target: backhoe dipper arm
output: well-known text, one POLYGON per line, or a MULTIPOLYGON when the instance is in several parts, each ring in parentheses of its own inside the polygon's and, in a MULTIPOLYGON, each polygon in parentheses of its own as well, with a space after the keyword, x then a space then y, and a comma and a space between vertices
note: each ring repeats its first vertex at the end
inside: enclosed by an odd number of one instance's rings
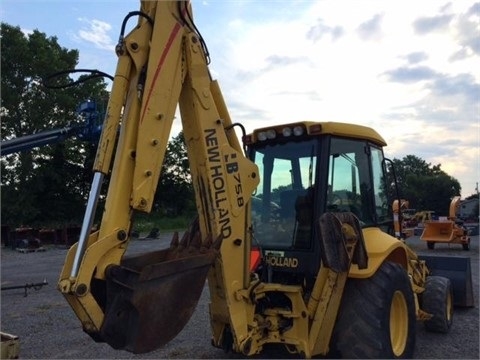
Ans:
MULTIPOLYGON (((218 86, 210 77, 203 42, 192 21, 190 3, 183 1, 141 1, 140 11, 128 14, 139 16, 138 25, 125 37, 121 36, 116 49, 118 63, 94 167, 94 177, 79 241, 69 251, 60 277, 58 286, 82 323, 84 330, 98 341, 104 341, 116 348, 137 352, 147 352, 161 346, 176 335, 188 320, 202 291, 207 273, 214 274, 208 279, 229 302, 233 302, 234 293, 225 289, 226 283, 240 290, 249 284, 248 266, 240 265, 249 259, 249 199, 258 183, 257 167, 244 157, 218 86), (131 259, 124 259, 131 228, 132 216, 136 210, 150 213, 177 105, 179 105, 199 217, 198 226, 194 225, 180 242, 175 237, 170 248, 131 259), (98 232, 90 232, 103 178, 109 174, 110 179, 103 216, 98 232), (223 260, 239 266, 222 267, 223 260), (112 168, 111 163, 115 146, 115 157, 112 168)), ((247 324, 236 324, 235 328, 247 333, 247 324)), ((233 304, 230 310, 238 313, 243 308, 233 304)))

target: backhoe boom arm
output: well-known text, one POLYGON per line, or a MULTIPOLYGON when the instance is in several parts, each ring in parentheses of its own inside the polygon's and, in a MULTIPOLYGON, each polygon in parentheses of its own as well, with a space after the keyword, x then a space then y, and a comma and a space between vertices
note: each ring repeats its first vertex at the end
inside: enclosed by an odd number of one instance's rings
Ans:
MULTIPOLYGON (((223 255, 228 255, 228 261, 243 263, 250 250, 247 231, 249 222, 247 207, 250 197, 258 182, 257 167, 245 158, 235 134, 218 85, 210 76, 204 44, 192 21, 190 3, 183 1, 141 1, 140 12, 130 13, 139 16, 138 24, 126 37, 122 35, 116 49, 118 63, 94 167, 95 174, 79 241, 69 252, 59 280, 59 288, 81 321, 85 331, 98 341, 106 341, 116 348, 125 348, 134 352, 149 351, 163 344, 172 335, 154 334, 155 338, 145 340, 146 333, 151 331, 144 326, 157 310, 136 303, 166 290, 159 279, 169 271, 188 272, 191 280, 193 257, 208 270, 192 272, 199 275, 200 293, 209 268, 215 261, 220 262, 223 255), (199 216, 198 226, 193 225, 185 241, 173 240, 171 248, 151 257, 142 257, 131 261, 123 259, 129 240, 134 211, 151 212, 153 202, 177 105, 179 105, 199 216), (103 217, 98 231, 92 233, 91 228, 103 178, 109 174, 110 179, 103 217), (184 249, 196 247, 196 251, 185 254, 184 249), (130 328, 133 320, 140 324, 137 329, 130 328), (176 266, 182 261, 186 264, 179 270, 176 266), (117 319, 113 314, 128 313, 117 319), (221 253, 216 251, 223 240, 221 253), (124 330, 117 330, 123 321, 124 330)), ((249 282, 248 265, 229 270, 218 277, 238 282, 239 290, 249 282)), ((159 331, 165 326, 164 319, 155 318, 159 331)), ((174 302, 184 295, 168 294, 174 302)), ((219 281, 220 292, 224 285, 219 281)))

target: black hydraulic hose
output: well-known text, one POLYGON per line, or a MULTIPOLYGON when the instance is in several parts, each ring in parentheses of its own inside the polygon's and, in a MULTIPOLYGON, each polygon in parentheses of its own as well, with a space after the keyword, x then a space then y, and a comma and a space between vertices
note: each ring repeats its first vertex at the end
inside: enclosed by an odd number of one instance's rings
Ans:
POLYGON ((129 19, 134 16, 141 16, 145 18, 150 24, 153 28, 154 20, 146 14, 140 11, 132 11, 127 14, 124 19, 122 23, 119 39, 119 43, 122 43, 124 38, 126 25, 129 19))
POLYGON ((141 16, 145 18, 150 24, 153 28, 154 23, 153 19, 146 14, 140 11, 132 11, 127 14, 124 19, 122 23, 118 42, 115 48, 115 53, 119 56, 123 55, 125 50, 124 46, 124 42, 126 25, 129 19, 134 16, 141 16))
POLYGON ((68 69, 70 70, 65 70, 57 72, 48 76, 43 79, 43 84, 46 88, 55 89, 61 89, 71 87, 95 78, 104 77, 109 78, 112 82, 114 79, 114 77, 106 73, 93 69, 68 69), (49 83, 54 79, 63 75, 67 74, 76 73, 80 72, 92 74, 85 78, 77 80, 73 82, 67 84, 59 85, 54 85, 49 83))
POLYGON ((240 123, 234 123, 224 129, 227 131, 230 130, 236 126, 240 127, 242 132, 242 137, 243 149, 246 155, 247 152, 247 149, 245 143, 244 145, 243 139, 245 139, 246 135, 246 131, 244 125, 240 123))
POLYGON ((183 22, 195 33, 196 33, 202 46, 202 47, 205 57, 207 65, 211 63, 209 51, 205 41, 204 41, 203 37, 198 29, 195 24, 186 4, 189 2, 184 2, 185 4, 185 13, 187 14, 188 20, 188 22, 186 18, 185 20, 184 14, 181 8, 182 1, 181 3, 180 0, 177 4, 178 10, 183 22))

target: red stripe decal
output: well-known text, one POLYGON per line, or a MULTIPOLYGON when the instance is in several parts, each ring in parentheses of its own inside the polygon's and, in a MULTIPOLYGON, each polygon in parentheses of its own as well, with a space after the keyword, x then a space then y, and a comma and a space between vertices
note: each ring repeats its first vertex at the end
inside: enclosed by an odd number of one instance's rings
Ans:
POLYGON ((153 90, 154 86, 156 82, 165 60, 171 47, 174 40, 182 26, 177 22, 169 36, 167 43, 163 52, 159 60, 155 74, 150 88, 142 114, 140 120, 140 124, 142 123, 153 90))

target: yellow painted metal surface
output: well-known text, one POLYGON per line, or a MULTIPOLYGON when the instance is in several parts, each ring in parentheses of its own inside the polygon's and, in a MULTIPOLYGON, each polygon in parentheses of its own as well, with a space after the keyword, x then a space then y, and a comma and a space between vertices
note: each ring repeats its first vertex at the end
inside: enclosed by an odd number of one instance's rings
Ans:
POLYGON ((306 121, 302 122, 289 123, 256 129, 253 134, 255 142, 257 138, 257 134, 271 128, 281 129, 286 126, 293 127, 296 125, 302 124, 306 125, 307 132, 311 134, 315 133, 316 135, 327 134, 353 138, 356 139, 362 139, 371 141, 380 146, 384 146, 387 145, 383 137, 374 129, 364 126, 356 124, 336 122, 319 122, 306 121))
POLYGON ((350 277, 357 278, 367 278, 372 276, 386 259, 390 259, 395 262, 399 263, 407 269, 408 263, 406 246, 404 242, 393 237, 377 228, 363 228, 363 234, 368 255, 368 268, 360 270, 356 264, 352 264, 349 274, 350 277))
POLYGON ((424 228, 421 236, 421 240, 427 241, 444 242, 450 242, 454 240, 455 236, 454 225, 454 221, 425 221, 424 224, 424 228))

